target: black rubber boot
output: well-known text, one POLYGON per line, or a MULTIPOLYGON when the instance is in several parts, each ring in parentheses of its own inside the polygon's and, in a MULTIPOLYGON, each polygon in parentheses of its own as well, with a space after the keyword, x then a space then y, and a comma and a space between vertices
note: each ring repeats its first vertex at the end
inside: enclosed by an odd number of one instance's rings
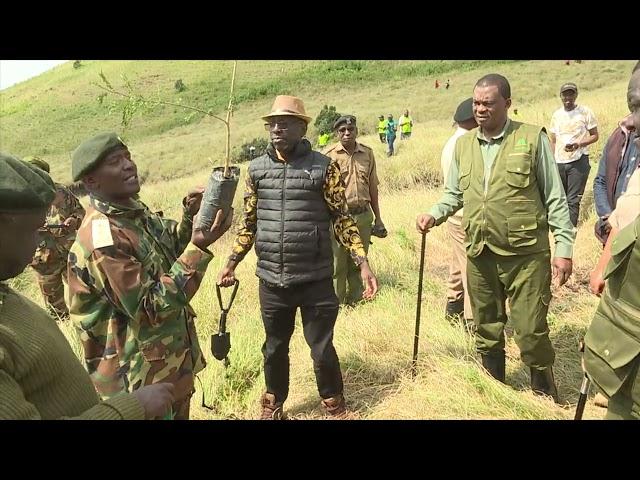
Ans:
POLYGON ((531 387, 534 394, 541 395, 547 395, 552 397, 555 403, 559 403, 557 389, 555 383, 552 367, 550 366, 543 370, 541 370, 530 368, 531 378, 531 387))
POLYGON ((482 355, 482 365, 494 378, 503 383, 505 383, 505 355, 504 351, 497 351, 482 355))
POLYGON ((451 321, 458 322, 463 320, 464 312, 464 298, 451 302, 447 302, 445 313, 445 317, 451 321))

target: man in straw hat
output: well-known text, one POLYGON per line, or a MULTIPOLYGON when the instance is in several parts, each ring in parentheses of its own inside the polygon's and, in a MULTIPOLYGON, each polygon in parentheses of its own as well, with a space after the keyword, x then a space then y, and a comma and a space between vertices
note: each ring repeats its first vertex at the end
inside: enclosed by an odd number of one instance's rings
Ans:
POLYGON ((4 153, 0 154, 0 419, 55 419, 72 418, 96 420, 139 419, 160 417, 167 411, 173 399, 173 385, 159 384, 142 388, 131 394, 121 394, 101 403, 88 375, 73 352, 67 340, 51 317, 43 310, 3 282, 18 276, 30 262, 38 243, 37 231, 43 224, 56 194, 55 185, 45 171, 4 153))
POLYGON ((355 221, 349 214, 339 167, 327 157, 312 150, 309 142, 304 137, 311 117, 307 116, 301 99, 291 96, 276 96, 271 112, 263 118, 271 141, 266 153, 250 162, 247 177, 243 219, 227 264, 220 273, 218 283, 228 287, 235 282, 235 268, 254 244, 258 260, 256 274, 260 279, 259 296, 266 337, 263 348, 266 391, 261 399, 262 411, 260 419, 283 419, 283 404, 289 392, 289 342, 294 330, 296 311, 300 307, 305 339, 310 347, 318 389, 327 413, 332 417, 345 418, 346 410, 340 365, 333 343, 333 333, 338 311, 338 301, 332 284, 333 266, 331 231, 339 243, 349 249, 352 260, 359 266, 365 289, 362 297, 369 299, 377 292, 377 281, 368 264, 364 248, 355 221))
POLYGON ((189 302, 197 291, 213 255, 208 249, 230 226, 231 218, 221 225, 222 213, 218 214, 210 230, 193 229, 193 216, 198 212, 202 194, 201 188, 192 191, 183 199, 181 223, 166 218, 160 213, 153 213, 138 197, 140 186, 136 165, 128 148, 115 133, 102 133, 86 140, 74 151, 72 159, 73 181, 82 180, 90 196, 90 204, 69 255, 68 266, 69 289, 67 301, 72 321, 80 333, 87 368, 99 393, 106 399, 121 391, 134 391, 145 385, 161 382, 173 383, 175 387, 175 401, 172 408, 175 419, 188 419, 190 402, 194 387, 194 377, 205 365, 195 329, 195 313, 189 302))

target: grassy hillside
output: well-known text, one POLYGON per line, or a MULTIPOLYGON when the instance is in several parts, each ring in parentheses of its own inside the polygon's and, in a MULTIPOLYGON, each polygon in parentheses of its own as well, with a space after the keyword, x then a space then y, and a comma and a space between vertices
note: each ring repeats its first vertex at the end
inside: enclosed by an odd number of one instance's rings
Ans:
MULTIPOLYGON (((315 74, 332 62, 240 62, 237 73, 253 71, 255 86, 284 81, 282 91, 303 96, 309 112, 316 114, 324 104, 335 104, 339 111, 357 114, 365 133, 360 140, 375 149, 381 183, 381 207, 390 237, 374 240, 369 258, 382 286, 376 300, 358 307, 341 309, 336 328, 336 347, 342 363, 348 401, 360 418, 375 419, 461 418, 546 419, 571 419, 581 379, 577 342, 587 328, 598 301, 587 292, 585 282, 601 250, 593 237, 592 182, 588 184, 575 253, 573 277, 565 287, 554 289, 549 318, 552 339, 557 355, 555 372, 563 407, 531 394, 527 370, 520 361, 517 347, 510 336, 507 345, 507 387, 485 374, 475 359, 473 342, 460 327, 450 325, 442 318, 445 304, 445 282, 451 255, 445 228, 438 228, 428 236, 418 377, 410 377, 419 259, 419 236, 413 227, 416 214, 426 210, 440 195, 439 154, 451 131, 451 115, 459 101, 470 95, 474 80, 497 69, 511 80, 517 119, 547 125, 553 110, 561 106, 556 92, 563 81, 575 81, 580 88, 579 102, 590 106, 598 117, 601 139, 592 149, 592 179, 603 143, 618 119, 627 112, 625 98, 627 79, 634 62, 586 62, 568 67, 558 61, 478 65, 470 64, 436 77, 452 79, 449 91, 432 88, 436 76, 424 71, 429 62, 376 62, 389 70, 382 76, 367 67, 349 74, 350 83, 336 83, 331 70, 315 74), (397 143, 397 155, 388 159, 372 130, 378 113, 399 113, 409 107, 416 123, 412 140, 397 143), (356 77, 362 71, 372 73, 366 78, 356 77), (414 65, 418 74, 408 74, 414 65)), ((192 405, 192 418, 254 418, 263 384, 260 348, 263 338, 258 302, 254 255, 252 251, 236 271, 241 284, 228 324, 232 336, 231 365, 227 370, 209 352, 209 337, 216 330, 219 314, 214 289, 215 277, 229 254, 233 236, 228 234, 211 248, 216 255, 194 301, 200 340, 210 364, 200 376, 208 402, 216 407, 212 413, 200 407, 200 384, 192 405)), ((148 175, 141 196, 151 206, 177 218, 181 196, 193 185, 206 183, 209 161, 218 162, 223 152, 223 135, 209 119, 194 120, 191 124, 170 128, 171 116, 159 112, 135 120, 128 135, 134 158, 148 175)), ((115 129, 119 121, 98 109, 88 117, 66 104, 69 85, 74 83, 74 75, 87 74, 128 66, 125 62, 87 62, 86 70, 73 71, 70 64, 2 92, 2 149, 21 154, 21 144, 31 151, 39 140, 35 129, 20 127, 30 113, 60 146, 47 157, 55 161, 54 174, 64 179, 69 175, 68 149, 87 135, 102 122, 115 129), (43 112, 54 107, 76 112, 64 123, 51 123, 43 112), (17 107, 32 91, 39 92, 51 87, 60 97, 34 95, 30 107, 17 107), (6 143, 7 118, 14 138, 6 143)), ((291 341, 291 392, 285 408, 293 418, 318 418, 321 414, 309 352, 299 327, 291 341)), ((268 111, 274 93, 240 103, 233 121, 233 144, 264 135, 259 116, 268 111)), ((224 62, 165 62, 159 62, 155 73, 169 80, 179 75, 191 90, 197 83, 184 73, 191 70, 207 78, 207 63, 219 65, 216 78, 223 93, 230 70, 224 62)), ((41 304, 30 270, 11 283, 41 304)), ((60 325, 78 354, 81 350, 70 326, 60 325)), ((605 412, 589 403, 584 417, 601 418, 605 412)), ((132 72, 149 71, 150 62, 130 62, 132 72)), ((88 101, 73 108, 89 107, 94 92, 81 82, 88 101)), ((239 212, 241 199, 239 192, 235 200, 239 212)), ((169 94, 174 82, 166 87, 169 94)))
MULTIPOLYGON (((175 107, 159 106, 146 114, 136 116, 126 132, 121 125, 120 98, 108 97, 101 106, 96 98, 103 92, 95 85, 100 82, 99 73, 103 72, 115 87, 124 90, 121 76, 125 75, 137 90, 147 95, 158 95, 164 100, 192 105, 219 113, 226 107, 232 61, 86 61, 80 69, 74 69, 69 61, 38 77, 0 92, 0 148, 20 156, 40 154, 52 163, 52 174, 61 181, 70 181, 70 157, 73 150, 84 139, 101 131, 115 130, 131 143, 142 171, 147 173, 147 181, 159 181, 183 176, 213 163, 219 163, 224 155, 224 128, 219 121, 175 107), (180 94, 174 90, 174 82, 181 78, 188 89, 180 94)), ((264 135, 260 116, 269 111, 274 96, 280 92, 302 96, 310 115, 316 116, 324 104, 334 104, 339 111, 355 114, 360 120, 361 130, 373 132, 378 114, 393 113, 397 117, 406 108, 410 109, 415 122, 424 124, 429 128, 446 127, 459 100, 471 94, 473 84, 480 74, 497 71, 506 75, 512 83, 514 106, 523 118, 541 124, 547 123, 554 108, 560 107, 556 94, 560 84, 569 80, 576 81, 581 89, 580 101, 589 102, 589 92, 600 89, 610 89, 627 77, 632 61, 588 62, 568 67, 559 61, 529 62, 425 61, 299 61, 240 61, 238 65, 236 93, 238 103, 232 122, 232 146, 264 135), (435 78, 451 80, 451 89, 434 88, 435 78), (551 101, 534 114, 534 110, 546 99, 551 101)), ((617 96, 606 107, 615 111, 625 108, 624 98, 617 96)))

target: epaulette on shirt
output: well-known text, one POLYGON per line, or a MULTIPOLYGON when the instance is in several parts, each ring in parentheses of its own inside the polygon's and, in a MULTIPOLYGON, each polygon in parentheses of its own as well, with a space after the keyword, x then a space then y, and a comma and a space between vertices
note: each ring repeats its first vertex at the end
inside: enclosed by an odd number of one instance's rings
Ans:
POLYGON ((339 143, 335 144, 334 144, 328 147, 325 147, 321 152, 323 155, 327 155, 338 147, 339 143))
POLYGON ((370 153, 373 149, 370 147, 364 144, 360 143, 358 143, 359 146, 363 148, 363 149, 369 151, 370 153))
POLYGON ((92 217, 90 221, 91 235, 91 244, 93 250, 106 247, 113 246, 114 244, 109 220, 107 216, 101 213, 98 213, 92 217))

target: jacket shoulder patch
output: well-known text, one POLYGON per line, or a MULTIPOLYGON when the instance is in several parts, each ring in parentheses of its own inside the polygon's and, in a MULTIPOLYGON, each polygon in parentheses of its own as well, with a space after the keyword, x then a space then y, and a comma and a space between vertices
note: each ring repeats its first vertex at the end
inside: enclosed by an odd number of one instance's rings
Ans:
POLYGON ((112 237, 110 224, 108 218, 103 215, 95 216, 91 221, 91 229, 92 245, 93 249, 97 249, 114 245, 113 237, 112 237))

